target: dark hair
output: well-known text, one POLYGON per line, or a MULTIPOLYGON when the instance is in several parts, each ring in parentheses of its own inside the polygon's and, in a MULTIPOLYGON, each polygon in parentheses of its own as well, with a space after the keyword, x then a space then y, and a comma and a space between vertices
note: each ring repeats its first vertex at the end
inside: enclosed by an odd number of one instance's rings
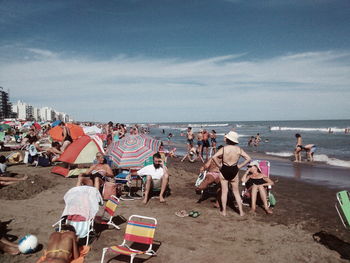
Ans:
POLYGON ((3 155, 1 155, 0 158, 0 163, 4 164, 5 162, 6 164, 6 157, 3 155))
POLYGON ((226 144, 229 145, 236 145, 237 143, 232 141, 227 138, 226 139, 226 144))
POLYGON ((158 152, 153 155, 153 159, 156 158, 161 159, 161 156, 159 152, 158 152))
POLYGON ((64 224, 61 226, 61 230, 65 230, 74 232, 75 234, 76 231, 74 227, 74 226, 66 224, 64 224))
POLYGON ((223 147, 225 146, 221 145, 219 146, 218 146, 217 150, 218 148, 218 150, 222 148, 223 147))
POLYGON ((214 133, 216 133, 216 131, 214 130, 211 131, 214 133))
POLYGON ((301 137, 302 136, 298 133, 296 133, 295 136, 297 138, 301 137))

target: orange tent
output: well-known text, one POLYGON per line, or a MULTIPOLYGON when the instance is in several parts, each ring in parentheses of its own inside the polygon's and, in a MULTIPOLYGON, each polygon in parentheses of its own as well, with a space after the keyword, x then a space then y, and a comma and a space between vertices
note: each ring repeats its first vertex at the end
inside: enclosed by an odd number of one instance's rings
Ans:
MULTIPOLYGON (((84 135, 85 135, 83 129, 78 125, 70 123, 69 123, 65 125, 69 128, 71 135, 72 139, 75 140, 80 137, 84 135)), ((62 135, 63 130, 60 126, 56 126, 48 131, 50 135, 54 141, 61 141, 63 140, 63 136, 62 135)))

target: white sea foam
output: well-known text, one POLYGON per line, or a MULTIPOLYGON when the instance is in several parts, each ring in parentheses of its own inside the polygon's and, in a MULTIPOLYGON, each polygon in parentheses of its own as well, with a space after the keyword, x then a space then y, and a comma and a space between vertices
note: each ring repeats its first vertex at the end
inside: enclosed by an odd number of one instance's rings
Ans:
POLYGON ((331 158, 326 155, 322 154, 318 155, 314 155, 314 160, 317 161, 322 162, 326 162, 327 164, 335 166, 348 167, 350 168, 350 161, 347 161, 334 158, 331 158))
POLYGON ((272 131, 296 131, 315 132, 329 132, 344 133, 346 128, 331 127, 325 128, 314 128, 296 127, 288 127, 274 126, 269 129, 272 131))
MULTIPOLYGON (((323 162, 333 166, 348 167, 350 168, 350 161, 347 161, 334 158, 331 158, 326 155, 322 154, 318 154, 320 155, 314 155, 314 161, 323 162)), ((293 153, 291 152, 266 152, 267 155, 270 155, 282 157, 288 157, 293 156, 293 153)))
POLYGON ((211 123, 207 124, 203 123, 205 124, 188 124, 189 127, 197 128, 208 127, 225 127, 229 125, 228 123, 211 123))
POLYGON ((289 157, 293 155, 293 153, 291 152, 266 152, 267 155, 271 155, 283 157, 289 157))

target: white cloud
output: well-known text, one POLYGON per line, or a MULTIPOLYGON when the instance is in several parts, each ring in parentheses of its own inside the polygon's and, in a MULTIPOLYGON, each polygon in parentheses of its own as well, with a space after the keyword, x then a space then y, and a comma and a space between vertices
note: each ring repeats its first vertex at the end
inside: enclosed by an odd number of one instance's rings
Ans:
POLYGON ((16 47, 18 53, 27 52, 30 59, 18 58, 10 60, 0 58, 0 86, 10 90, 12 97, 20 98, 29 103, 52 106, 58 110, 73 114, 77 119, 136 121, 151 121, 240 120, 278 119, 285 115, 287 119, 314 118, 345 118, 344 113, 350 110, 349 104, 350 94, 349 90, 350 80, 350 52, 340 52, 334 51, 293 54, 261 60, 244 60, 244 55, 239 54, 193 61, 189 60, 118 56, 109 60, 95 60, 90 58, 74 57, 39 49, 16 47), (310 103, 314 94, 317 94, 317 104, 310 103), (200 112, 207 112, 204 116, 200 112))

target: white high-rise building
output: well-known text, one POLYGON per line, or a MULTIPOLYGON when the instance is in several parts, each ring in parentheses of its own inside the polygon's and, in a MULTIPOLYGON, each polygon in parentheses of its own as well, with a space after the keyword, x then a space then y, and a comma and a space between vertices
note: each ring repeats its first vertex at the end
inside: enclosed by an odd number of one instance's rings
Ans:
POLYGON ((23 120, 28 120, 33 118, 34 116, 33 107, 30 105, 21 101, 18 101, 16 104, 12 105, 12 111, 16 113, 17 113, 17 118, 23 120))
POLYGON ((52 108, 46 107, 44 107, 40 109, 40 114, 42 122, 43 121, 53 121, 55 118, 55 112, 52 108))

